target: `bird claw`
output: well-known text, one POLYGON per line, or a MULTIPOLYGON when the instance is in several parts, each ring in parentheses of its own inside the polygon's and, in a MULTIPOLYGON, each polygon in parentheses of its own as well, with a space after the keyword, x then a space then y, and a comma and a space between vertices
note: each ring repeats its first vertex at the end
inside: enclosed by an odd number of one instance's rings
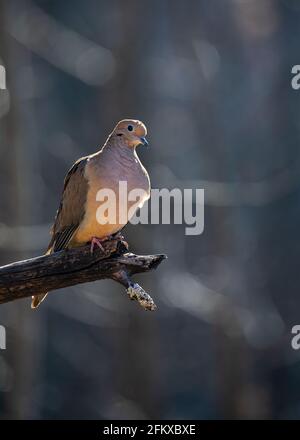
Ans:
POLYGON ((105 237, 101 239, 97 238, 98 237, 93 237, 91 241, 90 253, 93 254, 94 248, 95 245, 99 247, 103 253, 105 251, 103 246, 103 242, 104 243, 108 241, 117 240, 123 241, 125 240, 123 235, 119 232, 116 233, 116 234, 105 237))
POLYGON ((95 245, 99 247, 103 253, 104 251, 104 247, 103 249, 102 243, 106 240, 101 240, 96 237, 93 237, 91 241, 90 253, 93 254, 94 250, 94 247, 95 245))

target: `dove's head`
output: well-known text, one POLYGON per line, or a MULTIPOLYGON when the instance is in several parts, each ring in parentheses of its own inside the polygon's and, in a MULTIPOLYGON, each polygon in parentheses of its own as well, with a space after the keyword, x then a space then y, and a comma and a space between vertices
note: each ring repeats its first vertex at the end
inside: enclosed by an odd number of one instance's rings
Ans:
POLYGON ((145 126, 142 122, 138 120, 128 119, 124 119, 117 124, 113 131, 111 135, 119 139, 123 143, 127 146, 133 148, 141 144, 148 147, 148 142, 145 137, 147 134, 147 130, 145 126))

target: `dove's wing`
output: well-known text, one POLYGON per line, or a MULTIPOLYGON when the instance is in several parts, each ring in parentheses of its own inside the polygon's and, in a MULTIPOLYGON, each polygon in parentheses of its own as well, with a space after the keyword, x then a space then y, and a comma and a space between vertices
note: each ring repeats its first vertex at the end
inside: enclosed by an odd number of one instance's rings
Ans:
POLYGON ((85 214, 85 204, 87 196, 88 186, 88 182, 85 176, 85 167, 88 160, 88 156, 80 159, 71 167, 66 176, 60 205, 56 215, 54 224, 52 230, 52 238, 48 247, 47 253, 57 252, 67 247, 78 228, 85 214))
MULTIPOLYGON (((80 225, 85 213, 85 204, 87 196, 88 187, 88 183, 85 177, 85 167, 89 157, 88 156, 78 160, 71 168, 67 174, 64 182, 64 186, 60 205, 56 215, 54 224, 52 230, 52 237, 47 250, 47 254, 52 253, 66 248, 80 225)), ((31 307, 36 308, 44 300, 48 293, 43 293, 32 297, 31 307)))

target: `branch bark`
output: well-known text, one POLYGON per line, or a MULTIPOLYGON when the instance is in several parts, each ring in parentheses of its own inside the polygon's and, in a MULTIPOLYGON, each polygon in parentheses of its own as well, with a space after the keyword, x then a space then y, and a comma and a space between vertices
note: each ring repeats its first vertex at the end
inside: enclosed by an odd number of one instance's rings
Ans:
POLYGON ((149 271, 156 268, 166 257, 165 255, 148 255, 142 256, 129 253, 127 243, 119 239, 113 239, 103 244, 103 250, 97 249, 91 254, 89 245, 38 257, 10 264, 0 267, 0 304, 70 286, 82 283, 108 278, 112 279, 123 285, 126 289, 130 299, 137 300, 142 307, 147 310, 155 310, 156 306, 150 295, 145 292, 143 288, 131 280, 131 276, 135 274, 149 271))

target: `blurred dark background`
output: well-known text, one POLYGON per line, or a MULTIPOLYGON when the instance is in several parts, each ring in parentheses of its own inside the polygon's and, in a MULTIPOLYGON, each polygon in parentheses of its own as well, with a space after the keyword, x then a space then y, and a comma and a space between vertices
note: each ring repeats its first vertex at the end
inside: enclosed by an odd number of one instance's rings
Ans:
POLYGON ((300 323, 299 261, 300 183, 300 92, 291 88, 292 66, 300 63, 300 2, 296 0, 201 0, 194 1, 138 0, 65 0, 0 0, 0 57, 7 73, 7 90, 0 90, 0 265, 41 254, 49 242, 49 229, 59 203, 63 179, 71 164, 79 157, 97 151, 119 118, 131 117, 141 119, 148 127, 151 150, 138 152, 149 172, 154 188, 205 188, 205 230, 201 236, 185 236, 184 226, 150 225, 128 226, 125 233, 132 250, 138 253, 167 253, 169 258, 156 272, 135 277, 157 300, 158 311, 146 314, 136 303, 130 302, 120 286, 110 280, 81 285, 51 294, 37 311, 30 310, 30 299, 0 306, 0 323, 7 329, 7 349, 0 351, 0 418, 42 418, 200 419, 249 418, 296 419, 300 417, 300 356, 291 347, 291 327, 300 323))

